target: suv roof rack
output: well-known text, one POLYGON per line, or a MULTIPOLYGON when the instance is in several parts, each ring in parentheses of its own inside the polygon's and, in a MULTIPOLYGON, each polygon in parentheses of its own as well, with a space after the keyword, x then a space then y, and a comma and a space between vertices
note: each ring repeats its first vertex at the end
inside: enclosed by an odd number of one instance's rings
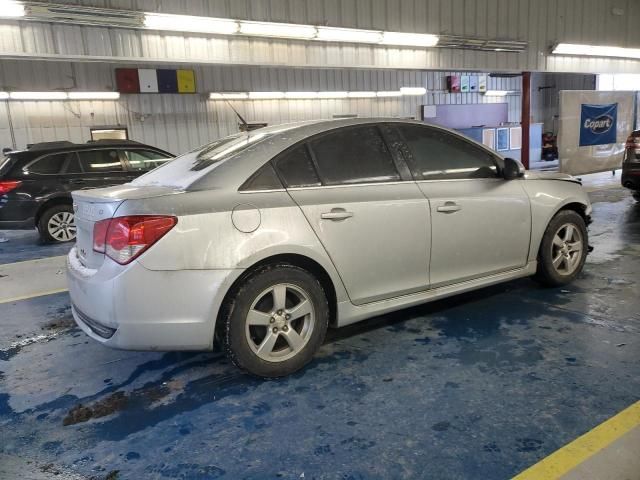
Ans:
POLYGON ((141 143, 133 140, 123 139, 99 139, 97 140, 89 140, 85 143, 90 144, 96 144, 94 143, 103 144, 139 144, 141 143))
POLYGON ((27 150, 35 150, 55 148, 60 147, 73 146, 74 144, 69 141, 51 141, 49 142, 40 142, 31 144, 27 144, 27 150))

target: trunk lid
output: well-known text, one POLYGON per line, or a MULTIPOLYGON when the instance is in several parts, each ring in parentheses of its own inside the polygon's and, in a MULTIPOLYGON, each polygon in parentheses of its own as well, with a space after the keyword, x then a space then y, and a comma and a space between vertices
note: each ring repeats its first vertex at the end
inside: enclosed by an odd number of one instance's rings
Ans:
POLYGON ((77 256, 82 265, 91 269, 97 269, 103 264, 105 254, 93 251, 93 232, 95 223, 116 216, 116 212, 122 203, 129 200, 148 198, 178 193, 173 189, 166 187, 146 187, 125 185, 98 189, 82 190, 72 192, 75 224, 77 229, 76 244, 77 256))

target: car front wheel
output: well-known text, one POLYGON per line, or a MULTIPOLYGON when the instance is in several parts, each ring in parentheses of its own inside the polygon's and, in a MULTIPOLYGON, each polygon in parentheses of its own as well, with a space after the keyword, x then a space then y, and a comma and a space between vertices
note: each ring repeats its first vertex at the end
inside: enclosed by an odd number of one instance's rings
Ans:
POLYGON ((548 225, 542 240, 538 257, 538 266, 536 277, 542 283, 549 286, 559 286, 567 284, 574 280, 583 268, 588 250, 588 235, 584 219, 576 212, 572 210, 563 210, 556 214, 548 225))
POLYGON ((329 321, 329 307, 323 287, 313 275, 298 267, 286 264, 265 266, 250 275, 235 293, 226 306, 221 319, 224 323, 223 343, 226 353, 235 365, 252 374, 262 377, 278 377, 288 375, 300 369, 309 362, 324 340, 329 321))
POLYGON ((76 236, 76 228, 74 220, 74 213, 71 205, 64 204, 51 207, 44 211, 40 218, 37 226, 39 234, 43 241, 48 242, 65 242, 74 240, 76 236))

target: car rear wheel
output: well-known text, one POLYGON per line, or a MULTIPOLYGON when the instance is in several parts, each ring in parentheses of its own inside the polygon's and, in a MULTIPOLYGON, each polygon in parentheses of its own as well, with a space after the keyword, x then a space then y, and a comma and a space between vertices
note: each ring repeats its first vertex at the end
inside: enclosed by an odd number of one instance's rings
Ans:
POLYGON ((288 375, 298 370, 308 363, 323 342, 328 325, 329 313, 328 303, 322 286, 315 277, 303 269, 287 264, 268 265, 253 273, 246 279, 226 306, 221 319, 224 323, 223 343, 225 351, 235 365, 252 374, 262 377, 278 377, 288 375))
POLYGON ((588 236, 584 220, 577 212, 570 210, 562 210, 550 221, 542 240, 538 257, 538 266, 536 277, 542 283, 549 286, 559 286, 567 284, 574 280, 583 268, 588 250, 588 236))
POLYGON ((76 236, 76 227, 74 221, 74 214, 72 206, 64 204, 65 205, 57 205, 45 210, 41 216, 37 226, 41 239, 47 242, 65 242, 74 240, 76 236))

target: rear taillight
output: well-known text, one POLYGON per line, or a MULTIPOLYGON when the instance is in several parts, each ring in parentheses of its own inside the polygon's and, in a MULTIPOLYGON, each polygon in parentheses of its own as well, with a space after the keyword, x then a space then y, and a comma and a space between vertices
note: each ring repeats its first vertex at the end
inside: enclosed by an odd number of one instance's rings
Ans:
POLYGON ((5 181, 0 180, 0 195, 4 195, 17 188, 22 184, 22 182, 17 180, 3 180, 5 181))
POLYGON ((100 253, 104 253, 118 263, 124 265, 129 263, 150 247, 176 225, 178 218, 171 216, 157 216, 141 215, 120 217, 99 221, 94 224, 93 241, 93 250, 100 253))

